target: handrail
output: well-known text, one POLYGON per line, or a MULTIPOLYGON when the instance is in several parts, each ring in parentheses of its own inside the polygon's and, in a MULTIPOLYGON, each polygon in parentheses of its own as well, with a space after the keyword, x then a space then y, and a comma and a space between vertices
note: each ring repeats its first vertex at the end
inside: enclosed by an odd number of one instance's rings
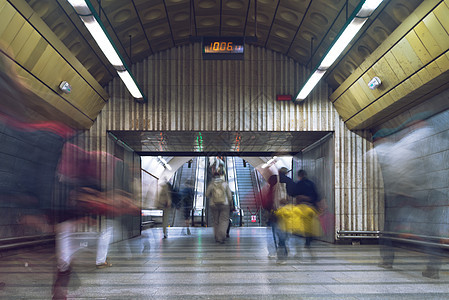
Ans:
POLYGON ((239 211, 240 213, 240 222, 239 227, 242 227, 243 225, 243 211, 240 207, 239 211))
POLYGON ((201 226, 204 227, 204 219, 205 215, 204 212, 204 207, 201 212, 201 226))
POLYGON ((231 171, 234 179, 234 198, 233 196, 234 206, 236 207, 240 207, 239 189, 237 179, 236 167, 235 158, 233 157, 228 157, 225 162, 226 166, 226 171, 227 169, 226 175, 226 179, 229 185, 229 175, 231 171), (230 169, 228 165, 228 159, 231 159, 232 161, 232 166, 233 166, 231 170, 230 169))
POLYGON ((413 244, 420 245, 438 247, 448 249, 449 249, 449 244, 440 243, 425 241, 420 240, 403 238, 395 237, 385 237, 385 238, 390 240, 395 241, 413 244))
POLYGON ((338 230, 337 233, 337 238, 340 239, 378 239, 380 234, 380 231, 356 231, 342 230, 338 230))
POLYGON ((147 221, 141 222, 141 230, 145 228, 146 227, 153 227, 155 223, 155 221, 151 220, 149 221, 147 221))
POLYGON ((55 236, 55 234, 43 234, 45 235, 41 235, 25 236, 15 237, 1 238, 0 241, 0 245, 4 244, 8 244, 12 242, 18 242, 22 240, 33 240, 50 238, 54 238, 55 236))
POLYGON ((26 236, 20 237, 16 237, 6 238, 0 239, 0 251, 5 250, 9 250, 22 247, 28 246, 32 246, 44 244, 52 242, 54 242, 55 238, 55 234, 47 234, 45 235, 26 236))
MULTIPOLYGON (((257 168, 253 168, 253 172, 254 178, 256 182, 257 190, 256 198, 260 198, 261 187, 260 184, 260 173, 255 169, 257 168)), ((259 226, 261 226, 262 218, 262 211, 259 206, 259 226)), ((262 199, 257 199, 256 202, 258 204, 260 204, 261 200, 262 199)))
POLYGON ((411 237, 424 239, 431 240, 445 241, 445 242, 449 243, 449 238, 434 236, 422 235, 409 233, 399 232, 394 232, 384 231, 380 233, 383 235, 392 235, 401 236, 408 235, 411 237))
POLYGON ((337 231, 337 234, 358 234, 362 233, 363 234, 379 234, 382 232, 380 231, 352 231, 341 230, 337 231))
POLYGON ((380 238, 400 242, 418 245, 437 247, 449 249, 449 238, 433 236, 414 234, 399 232, 377 231, 352 231, 339 230, 337 233, 337 239, 378 239, 380 238))

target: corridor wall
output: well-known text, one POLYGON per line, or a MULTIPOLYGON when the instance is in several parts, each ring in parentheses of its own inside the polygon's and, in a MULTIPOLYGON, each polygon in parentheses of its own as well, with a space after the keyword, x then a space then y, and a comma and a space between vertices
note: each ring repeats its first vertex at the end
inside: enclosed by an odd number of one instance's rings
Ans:
MULTIPOLYGON (((334 189, 334 148, 334 140, 333 135, 329 135, 304 150, 302 154, 300 162, 301 168, 306 171, 309 179, 315 183, 323 211, 321 222, 322 222, 322 236, 318 238, 328 242, 334 242, 335 232, 335 218, 334 214, 335 210, 334 189)), ((359 228, 366 228, 372 226, 373 219, 368 219, 365 217, 372 217, 372 214, 366 214, 364 215, 358 214, 357 218, 357 222, 360 222, 359 228), (360 225, 364 223, 364 226, 360 225)), ((368 207, 368 211, 372 211, 376 209, 368 207)), ((366 206, 370 203, 363 203, 362 205, 366 206)))

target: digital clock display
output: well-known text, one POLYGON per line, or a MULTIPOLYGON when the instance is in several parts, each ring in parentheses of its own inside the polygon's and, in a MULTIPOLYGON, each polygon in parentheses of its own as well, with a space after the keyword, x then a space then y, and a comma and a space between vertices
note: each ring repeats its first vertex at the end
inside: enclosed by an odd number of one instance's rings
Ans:
POLYGON ((210 37, 204 37, 203 40, 203 45, 202 49, 204 59, 208 59, 227 60, 227 59, 234 60, 242 60, 244 56, 244 41, 242 37, 216 37, 218 38, 210 37))

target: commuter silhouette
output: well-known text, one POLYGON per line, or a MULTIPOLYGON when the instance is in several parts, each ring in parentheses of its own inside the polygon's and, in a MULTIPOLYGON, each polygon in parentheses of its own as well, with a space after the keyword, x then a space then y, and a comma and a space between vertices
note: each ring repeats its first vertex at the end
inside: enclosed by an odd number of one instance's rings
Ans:
POLYGON ((158 195, 156 204, 156 208, 163 210, 163 219, 162 223, 163 231, 163 239, 167 239, 168 235, 167 226, 168 228, 170 209, 171 211, 172 201, 173 189, 171 184, 168 181, 164 179, 160 186, 160 191, 158 195))
MULTIPOLYGON (((423 236, 432 236, 437 237, 440 233, 437 226, 433 222, 443 222, 443 210, 437 207, 430 206, 434 199, 441 198, 441 192, 433 188, 431 183, 426 177, 433 168, 430 167, 430 161, 425 158, 420 158, 421 152, 419 144, 429 137, 433 135, 433 130, 426 122, 409 120, 406 128, 391 130, 381 130, 373 136, 375 143, 374 151, 377 155, 381 166, 384 184, 386 212, 384 232, 380 237, 380 247, 381 261, 378 266, 388 269, 393 268, 395 250, 390 234, 397 235, 399 238, 421 240, 423 236)), ((422 250, 427 254, 428 262, 422 276, 438 280, 441 266, 441 249, 437 246, 431 246, 427 243, 423 243, 422 250)))
POLYGON ((206 192, 206 196, 209 200, 209 203, 213 219, 214 229, 214 234, 216 242, 223 244, 226 238, 226 232, 229 222, 229 215, 231 203, 233 201, 231 191, 226 181, 222 178, 223 172, 220 170, 214 173, 212 181, 207 188, 206 192))
POLYGON ((191 181, 190 179, 186 181, 185 185, 180 191, 181 205, 180 205, 183 212, 185 226, 182 231, 183 232, 188 235, 192 234, 191 233, 189 228, 192 209, 193 209, 193 205, 195 193, 193 184, 194 184, 192 180, 191 181))

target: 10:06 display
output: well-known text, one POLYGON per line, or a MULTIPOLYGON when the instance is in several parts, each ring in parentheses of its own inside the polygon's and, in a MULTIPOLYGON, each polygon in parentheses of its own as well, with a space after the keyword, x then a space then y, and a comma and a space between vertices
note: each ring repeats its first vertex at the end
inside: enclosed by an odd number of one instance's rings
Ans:
POLYGON ((230 41, 229 42, 221 41, 212 41, 214 42, 210 42, 210 44, 204 46, 204 53, 243 53, 243 45, 237 45, 230 41))

